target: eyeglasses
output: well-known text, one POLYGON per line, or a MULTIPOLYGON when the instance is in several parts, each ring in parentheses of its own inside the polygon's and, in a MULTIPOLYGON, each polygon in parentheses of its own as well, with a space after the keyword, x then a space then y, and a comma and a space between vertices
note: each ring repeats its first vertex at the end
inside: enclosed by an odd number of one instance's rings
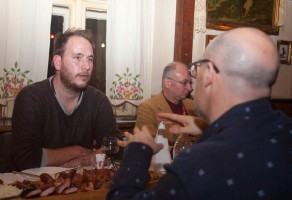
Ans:
POLYGON ((207 59, 202 59, 204 60, 199 60, 188 65, 190 75, 194 78, 196 78, 193 75, 194 73, 197 74, 197 68, 201 66, 204 63, 211 62, 213 64, 215 72, 218 73, 220 72, 217 66, 211 61, 207 59))
POLYGON ((169 77, 164 77, 166 78, 173 81, 177 82, 181 84, 185 87, 186 87, 188 83, 190 85, 191 87, 193 83, 192 80, 187 81, 189 80, 179 81, 178 81, 169 77))

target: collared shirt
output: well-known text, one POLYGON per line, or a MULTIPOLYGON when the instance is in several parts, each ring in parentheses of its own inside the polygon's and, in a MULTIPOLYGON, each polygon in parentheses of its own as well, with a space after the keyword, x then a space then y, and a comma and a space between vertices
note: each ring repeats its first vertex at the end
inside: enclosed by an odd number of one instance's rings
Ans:
POLYGON ((182 100, 181 102, 180 100, 178 104, 175 104, 170 101, 164 96, 164 97, 171 109, 173 113, 182 115, 186 115, 188 114, 186 109, 183 103, 182 104, 182 100))
POLYGON ((172 164, 165 165, 166 173, 152 190, 144 191, 144 185, 149 179, 147 172, 151 158, 152 151, 149 147, 139 143, 131 143, 127 148, 121 167, 114 180, 111 190, 108 194, 108 199, 141 199, 234 199, 238 200, 255 199, 292 199, 292 119, 280 112, 272 109, 268 99, 259 99, 235 106, 224 114, 207 128, 203 135, 198 142, 178 155, 172 164))

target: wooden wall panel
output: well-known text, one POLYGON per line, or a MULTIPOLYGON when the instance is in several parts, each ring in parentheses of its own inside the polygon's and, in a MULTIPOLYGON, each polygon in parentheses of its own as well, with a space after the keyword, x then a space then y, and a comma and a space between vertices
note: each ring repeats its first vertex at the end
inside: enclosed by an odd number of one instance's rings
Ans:
POLYGON ((193 38, 194 16, 195 0, 177 0, 176 17, 175 39, 174 50, 174 61, 179 61, 183 62, 187 64, 191 62, 192 62, 192 50, 193 38))

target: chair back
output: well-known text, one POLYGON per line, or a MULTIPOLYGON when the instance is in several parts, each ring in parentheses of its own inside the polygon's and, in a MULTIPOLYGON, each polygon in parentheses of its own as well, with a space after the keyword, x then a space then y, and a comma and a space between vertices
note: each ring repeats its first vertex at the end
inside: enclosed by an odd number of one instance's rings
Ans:
POLYGON ((9 172, 11 171, 11 146, 12 136, 12 132, 8 132, 4 133, 0 133, 0 173, 9 172))

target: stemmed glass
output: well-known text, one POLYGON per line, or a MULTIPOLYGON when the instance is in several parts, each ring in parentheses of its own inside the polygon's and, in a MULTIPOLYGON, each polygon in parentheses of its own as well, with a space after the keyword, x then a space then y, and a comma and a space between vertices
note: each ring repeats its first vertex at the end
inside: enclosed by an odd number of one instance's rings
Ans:
POLYGON ((173 159, 182 151, 186 148, 192 146, 192 144, 193 144, 197 141, 199 137, 197 136, 191 136, 187 134, 182 133, 177 139, 174 145, 173 152, 173 159))
POLYGON ((101 147, 102 152, 106 154, 106 158, 109 164, 113 164, 111 165, 115 168, 117 168, 117 167, 116 163, 115 163, 113 158, 116 153, 118 153, 119 149, 119 147, 117 143, 118 139, 119 138, 113 137, 103 137, 101 147))

